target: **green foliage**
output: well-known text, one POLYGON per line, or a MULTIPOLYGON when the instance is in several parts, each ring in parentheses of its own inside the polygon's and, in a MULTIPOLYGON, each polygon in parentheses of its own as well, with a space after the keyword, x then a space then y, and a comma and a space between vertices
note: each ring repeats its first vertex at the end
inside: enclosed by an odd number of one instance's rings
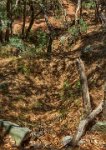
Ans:
POLYGON ((83 32, 87 32, 88 28, 88 25, 83 19, 82 17, 79 21, 80 27, 80 32, 83 33, 83 32))
POLYGON ((42 102, 43 101, 38 101, 34 104, 34 108, 41 109, 43 109, 44 105, 42 102))
POLYGON ((0 2, 0 17, 2 24, 2 26, 0 26, 0 30, 2 30, 6 29, 8 24, 10 24, 10 20, 7 18, 6 7, 6 1, 2 1, 2 0, 0 2))
POLYGON ((70 85, 68 81, 66 81, 68 80, 64 81, 63 88, 64 90, 68 90, 70 87, 70 85))
POLYGON ((8 24, 10 24, 10 20, 8 20, 6 16, 5 11, 1 12, 0 13, 0 17, 2 25, 0 27, 1 32, 2 31, 6 29, 8 24))
POLYGON ((60 19, 61 17, 62 12, 61 9, 56 9, 55 12, 55 17, 56 19, 60 19))
POLYGON ((30 58, 28 59, 32 58, 35 58, 37 56, 43 56, 44 52, 43 54, 42 48, 38 47, 40 48, 34 48, 36 47, 32 45, 32 46, 27 47, 29 46, 27 46, 25 51, 22 52, 21 55, 23 58, 30 58))
POLYGON ((25 50, 24 55, 28 55, 27 56, 29 55, 29 57, 32 57, 36 55, 41 55, 42 53, 43 51, 44 53, 44 49, 45 50, 47 46, 48 38, 47 33, 45 32, 40 29, 35 32, 31 32, 29 36, 29 42, 33 43, 31 44, 32 46, 26 48, 26 52, 25 50))
POLYGON ((81 89, 81 84, 79 80, 75 83, 77 84, 74 86, 78 89, 81 89))
POLYGON ((80 33, 87 32, 88 28, 88 25, 83 19, 82 17, 79 21, 79 25, 75 26, 75 25, 71 27, 68 31, 70 33, 72 33, 70 34, 74 37, 78 37, 79 35, 79 31, 80 33))
POLYGON ((43 30, 38 30, 37 33, 37 43, 40 45, 37 47, 44 47, 46 45, 47 41, 47 36, 46 32, 42 31, 43 30))
POLYGON ((20 72, 25 75, 29 75, 30 73, 30 69, 26 64, 22 64, 18 66, 18 72, 20 72))
MULTIPOLYGON (((74 42, 72 41, 74 41, 79 37, 81 33, 86 33, 88 29, 88 25, 83 19, 82 17, 79 21, 79 24, 77 25, 75 25, 68 29, 68 33, 71 34, 69 38, 69 44, 72 43, 74 42)), ((63 41, 64 43, 64 38, 63 41)))
POLYGON ((95 1, 91 0, 87 0, 87 1, 82 2, 82 6, 87 9, 92 9, 96 7, 96 5, 95 1))
POLYGON ((5 10, 6 2, 1 0, 0 3, 0 17, 3 21, 4 19, 5 17, 6 19, 6 11, 5 10))
POLYGON ((41 50, 45 48, 46 47, 48 38, 47 37, 47 33, 43 31, 40 29, 39 30, 38 29, 36 33, 32 32, 30 33, 29 37, 29 41, 33 43, 35 46, 36 50, 40 51, 41 50))
POLYGON ((72 33, 70 34, 74 37, 77 37, 79 34, 79 28, 78 27, 74 25, 75 26, 73 26, 67 30, 69 31, 67 32, 72 33))
POLYGON ((18 49, 22 50, 26 49, 25 48, 24 44, 22 40, 16 36, 17 37, 11 37, 10 40, 10 45, 18 49))
POLYGON ((69 82, 70 81, 65 80, 67 81, 64 81, 63 87, 62 87, 60 95, 61 100, 68 100, 68 99, 73 97, 73 94, 71 90, 71 86, 69 82))
POLYGON ((21 56, 24 58, 33 58, 35 56, 36 52, 35 48, 31 48, 27 47, 25 51, 22 52, 21 56))

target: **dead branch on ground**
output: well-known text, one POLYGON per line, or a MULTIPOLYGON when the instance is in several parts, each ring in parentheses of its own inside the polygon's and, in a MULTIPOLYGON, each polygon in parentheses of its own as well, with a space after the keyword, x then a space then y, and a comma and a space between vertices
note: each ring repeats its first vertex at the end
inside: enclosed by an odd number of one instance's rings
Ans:
POLYGON ((77 58, 77 62, 78 72, 80 76, 80 80, 82 88, 82 96, 83 102, 84 116, 88 115, 89 113, 90 115, 91 109, 92 111, 91 105, 89 92, 87 78, 85 73, 85 69, 83 61, 79 58, 78 60, 77 58))
POLYGON ((84 113, 85 113, 83 118, 80 122, 77 130, 75 135, 74 135, 72 140, 71 143, 66 143, 68 144, 64 146, 66 146, 70 144, 72 149, 77 146, 83 135, 85 135, 87 128, 92 121, 103 111, 105 103, 106 89, 105 87, 104 92, 104 98, 96 108, 97 109, 92 110, 91 105, 89 93, 88 87, 87 78, 85 74, 85 69, 83 61, 79 58, 78 60, 77 58, 77 64, 78 70, 80 77, 82 88, 82 94, 84 109, 85 110, 84 113))

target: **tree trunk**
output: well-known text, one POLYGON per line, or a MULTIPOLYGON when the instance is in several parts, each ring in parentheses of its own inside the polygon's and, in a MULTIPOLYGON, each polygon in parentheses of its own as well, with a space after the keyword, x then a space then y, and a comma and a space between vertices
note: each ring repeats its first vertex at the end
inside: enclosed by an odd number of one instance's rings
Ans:
POLYGON ((90 114, 91 110, 92 110, 91 105, 89 91, 88 87, 87 78, 85 74, 85 69, 83 61, 81 59, 77 59, 78 73, 79 71, 81 85, 82 87, 82 96, 83 100, 84 112, 84 116, 88 116, 86 115, 90 114))
POLYGON ((51 56, 52 48, 53 39, 51 33, 48 35, 48 41, 47 54, 49 58, 51 56))
MULTIPOLYGON (((95 120, 96 117, 103 111, 105 111, 106 114, 106 104, 105 106, 106 102, 105 104, 106 100, 106 87, 105 85, 104 92, 104 98, 96 108, 96 110, 95 108, 92 112, 91 109, 91 105, 89 109, 89 114, 86 115, 80 122, 77 130, 75 136, 74 134, 72 141, 71 139, 71 144, 70 141, 66 143, 68 144, 66 145, 70 145, 72 150, 76 149, 75 148, 78 144, 80 140, 85 133, 87 129, 87 128, 92 121, 95 120)), ((83 92, 87 91, 86 92, 85 94, 84 92, 83 99, 85 102, 83 103, 88 103, 89 105, 89 93, 87 85, 87 80, 86 82, 87 78, 86 79, 84 69, 84 65, 82 61, 82 60, 78 59, 77 61, 78 71, 80 75, 82 87, 86 89, 83 92)), ((86 109, 86 105, 84 104, 85 109, 84 107, 85 111, 86 109)), ((61 147, 64 148, 64 147, 65 146, 61 147)))
POLYGON ((11 9, 12 1, 11 0, 7 0, 7 5, 6 3, 7 11, 7 18, 8 20, 7 27, 5 35, 5 41, 9 42, 10 30, 10 25, 12 21, 11 18, 11 9))
POLYGON ((47 52, 47 56, 50 57, 52 52, 52 48, 53 38, 53 32, 54 32, 50 23, 49 22, 48 18, 44 4, 39 5, 41 6, 42 12, 43 12, 46 24, 49 31, 48 37, 48 41, 47 52))
POLYGON ((2 25, 2 21, 0 17, 0 42, 3 43, 3 36, 2 25))
POLYGON ((90 125, 88 124, 96 118, 94 117, 98 117, 96 116, 101 113, 103 109, 104 103, 104 101, 102 101, 95 110, 94 110, 84 119, 80 121, 77 132, 73 141, 73 148, 75 145, 76 147, 78 143, 82 136, 85 134, 87 126, 90 125))
POLYGON ((23 0, 24 7, 23 10, 23 19, 22 32, 22 37, 24 37, 25 29, 26 16, 26 0, 23 0))
POLYGON ((76 11, 75 14, 75 25, 77 25, 80 18, 81 18, 82 12, 82 0, 78 0, 77 5, 76 11))
POLYGON ((32 27, 34 23, 35 17, 34 4, 33 2, 30 2, 30 9, 31 13, 30 22, 26 32, 26 39, 28 37, 32 27))
POLYGON ((95 0, 96 7, 95 8, 95 19, 97 22, 100 21, 99 6, 99 1, 97 0, 95 0))

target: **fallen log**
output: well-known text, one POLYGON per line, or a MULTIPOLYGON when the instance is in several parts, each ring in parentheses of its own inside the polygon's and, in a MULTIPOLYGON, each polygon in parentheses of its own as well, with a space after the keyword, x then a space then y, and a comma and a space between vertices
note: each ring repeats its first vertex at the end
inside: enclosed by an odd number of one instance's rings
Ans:
POLYGON ((77 132, 75 138, 74 137, 72 146, 76 146, 80 140, 83 135, 85 134, 86 130, 86 129, 91 121, 93 121, 97 116, 99 114, 102 112, 104 104, 104 100, 103 100, 96 109, 91 112, 85 119, 81 120, 81 122, 79 124, 77 132))
POLYGON ((77 64, 78 70, 80 77, 81 84, 82 88, 82 96, 83 100, 84 112, 83 116, 84 116, 82 120, 80 121, 76 134, 73 139, 72 146, 75 147, 78 143, 83 135, 85 134, 86 130, 89 125, 89 123, 93 121, 97 116, 99 114, 103 111, 103 109, 105 102, 105 94, 106 96, 105 92, 106 93, 104 89, 104 100, 98 105, 96 109, 92 111, 89 92, 88 86, 87 79, 85 72, 85 69, 83 61, 79 58, 78 60, 77 58, 77 64))
POLYGON ((70 142, 66 141, 67 143, 63 146, 60 148, 63 149, 65 147, 70 146, 71 150, 74 150, 75 147, 78 146, 79 142, 84 134, 85 134, 87 128, 90 122, 94 120, 97 116, 99 114, 102 112, 104 104, 104 100, 103 100, 96 109, 91 112, 86 118, 80 121, 80 122, 76 133, 77 134, 72 137, 74 138, 68 141, 70 142))
POLYGON ((72 140, 66 141, 67 143, 61 148, 66 147, 67 147, 68 144, 72 150, 73 149, 74 150, 74 149, 78 144, 82 137, 86 132, 87 128, 92 121, 104 110, 104 106, 106 101, 105 98, 106 100, 106 87, 104 90, 104 98, 96 108, 97 109, 95 109, 92 111, 90 99, 88 86, 86 74, 85 76, 85 69, 83 61, 79 58, 78 60, 77 58, 77 64, 78 70, 80 77, 81 84, 82 88, 82 94, 83 102, 84 112, 83 116, 84 116, 83 118, 80 122, 77 130, 75 135, 73 136, 72 140))

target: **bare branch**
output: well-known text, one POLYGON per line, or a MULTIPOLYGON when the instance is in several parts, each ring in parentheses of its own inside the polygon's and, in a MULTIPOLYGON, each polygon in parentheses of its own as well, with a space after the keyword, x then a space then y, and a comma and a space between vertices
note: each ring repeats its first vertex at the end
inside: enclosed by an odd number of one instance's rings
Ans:
POLYGON ((77 5, 77 6, 75 14, 75 25, 79 24, 78 23, 79 17, 79 11, 81 16, 81 14, 80 10, 81 12, 81 4, 82 0, 78 0, 77 5))
POLYGON ((16 9, 20 0, 16 0, 15 7, 16 9))
POLYGON ((94 117, 98 117, 96 116, 101 113, 103 109, 104 104, 104 100, 103 100, 96 109, 91 112, 90 115, 88 115, 86 119, 84 119, 79 123, 79 127, 78 128, 77 133, 73 141, 73 146, 76 146, 81 138, 85 133, 86 132, 86 128, 90 122, 94 120, 96 118, 94 117))
POLYGON ((82 96, 83 100, 84 110, 85 116, 89 114, 90 114, 91 110, 92 110, 91 105, 89 92, 87 78, 85 73, 85 69, 83 61, 79 58, 78 60, 77 58, 77 63, 78 71, 80 75, 80 80, 82 88, 82 96))

